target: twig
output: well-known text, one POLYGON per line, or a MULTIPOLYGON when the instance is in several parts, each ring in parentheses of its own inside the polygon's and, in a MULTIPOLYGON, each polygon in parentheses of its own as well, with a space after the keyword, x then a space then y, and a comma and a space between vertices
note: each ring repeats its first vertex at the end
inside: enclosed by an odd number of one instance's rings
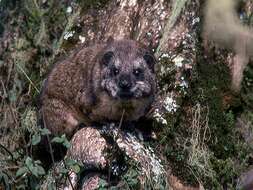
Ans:
MULTIPOLYGON (((116 143, 117 145, 116 140, 118 139, 121 128, 122 125, 125 112, 125 108, 122 112, 121 118, 120 121, 118 128, 117 134, 115 138, 115 143, 113 145, 112 150, 115 150, 116 148, 116 143)), ((110 168, 109 166, 108 175, 108 181, 110 185, 111 171, 111 167, 110 168)), ((109 165, 111 166, 111 162, 112 163, 110 159, 110 164, 109 165)))
POLYGON ((11 64, 8 70, 8 74, 6 82, 6 86, 8 86, 10 79, 13 68, 14 64, 12 61, 11 64))
MULTIPOLYGON (((70 178, 68 172, 67 174, 67 178, 71 186, 72 190, 74 190, 75 189, 70 178)), ((63 158, 63 164, 66 170, 67 169, 68 169, 66 166, 65 160, 63 158)))
POLYGON ((121 130, 122 125, 125 112, 125 108, 122 112, 122 113, 119 125, 118 124, 118 129, 117 134, 115 138, 115 143, 118 138, 121 130))
POLYGON ((1 82, 3 90, 3 98, 7 96, 6 88, 5 87, 3 80, 1 78, 1 82))
POLYGON ((12 105, 9 105, 9 108, 12 116, 15 123, 16 124, 18 125, 18 123, 16 115, 14 112, 14 107, 13 109, 12 105))
POLYGON ((16 64, 17 66, 25 76, 31 84, 35 89, 37 93, 41 93, 40 92, 33 82, 31 80, 27 74, 26 73, 21 66, 18 65, 20 64, 16 64))
POLYGON ((168 20, 168 21, 165 26, 164 30, 163 35, 160 41, 155 54, 158 58, 164 50, 168 41, 168 38, 171 31, 172 26, 173 27, 182 11, 185 6, 185 2, 186 4, 187 0, 174 0, 172 11, 172 14, 168 20))
POLYGON ((122 114, 119 125, 120 126, 118 126, 120 130, 122 125, 125 112, 125 108, 122 112, 122 114))
POLYGON ((20 166, 9 166, 11 167, 6 167, 3 169, 10 170, 16 170, 20 168, 20 166))
POLYGON ((3 149, 11 156, 12 160, 14 160, 14 156, 13 155, 6 147, 1 144, 0 143, 0 147, 3 149))

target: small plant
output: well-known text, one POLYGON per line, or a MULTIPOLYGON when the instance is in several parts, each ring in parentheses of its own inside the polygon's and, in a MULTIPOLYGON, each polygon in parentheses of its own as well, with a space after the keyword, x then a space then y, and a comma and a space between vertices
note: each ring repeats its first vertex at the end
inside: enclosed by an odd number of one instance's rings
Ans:
POLYGON ((41 161, 37 160, 35 161, 30 157, 28 156, 25 161, 25 165, 23 167, 19 168, 17 172, 16 173, 16 177, 18 177, 28 175, 33 175, 38 178, 39 177, 43 176, 45 175, 45 171, 43 167, 41 165, 41 161))
POLYGON ((40 143, 41 141, 41 137, 43 136, 47 136, 51 134, 51 132, 46 128, 42 128, 44 129, 39 129, 38 132, 33 135, 32 134, 31 145, 32 145, 34 146, 40 143))
POLYGON ((99 185, 98 190, 107 190, 108 188, 108 184, 106 180, 100 178, 99 181, 99 185))
POLYGON ((64 134, 60 137, 55 137, 50 141, 53 143, 58 143, 63 145, 64 147, 69 148, 70 148, 70 143, 67 139, 65 134, 64 134))
POLYGON ((123 177, 123 180, 128 187, 128 189, 138 189, 139 186, 140 188, 140 182, 138 178, 138 177, 140 174, 138 170, 135 170, 138 168, 130 168, 127 172, 123 177))

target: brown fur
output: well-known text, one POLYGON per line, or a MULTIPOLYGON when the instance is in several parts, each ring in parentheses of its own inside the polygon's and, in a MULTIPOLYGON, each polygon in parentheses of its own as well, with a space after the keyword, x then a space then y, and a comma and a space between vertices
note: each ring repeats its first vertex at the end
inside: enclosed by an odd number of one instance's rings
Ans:
MULTIPOLYGON (((94 122, 99 123, 110 121, 119 121, 125 109, 124 121, 134 121, 145 115, 149 108, 154 98, 155 88, 155 76, 151 69, 148 68, 148 64, 144 64, 143 57, 147 50, 137 43, 130 40, 122 40, 120 41, 112 41, 108 43, 80 49, 63 61, 57 63, 50 73, 45 83, 41 98, 42 106, 42 111, 45 127, 49 128, 53 134, 60 134, 65 133, 69 136, 73 135, 74 131, 78 128, 77 126, 82 123, 89 125, 94 122), (115 52, 115 62, 121 66, 121 73, 130 73, 135 61, 140 58, 142 66, 144 70, 144 82, 136 86, 134 93, 134 97, 124 100, 116 96, 114 97, 103 88, 102 81, 108 73, 108 68, 104 66, 101 62, 103 55, 109 51, 115 52), (145 90, 150 93, 143 95, 145 90)), ((111 89, 107 86, 110 92, 111 89)), ((117 81, 117 77, 114 77, 117 81)))

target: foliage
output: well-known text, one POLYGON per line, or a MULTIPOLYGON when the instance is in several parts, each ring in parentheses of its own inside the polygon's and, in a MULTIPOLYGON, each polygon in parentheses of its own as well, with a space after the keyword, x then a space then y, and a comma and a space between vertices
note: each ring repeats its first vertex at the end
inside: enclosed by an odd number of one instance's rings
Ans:
POLYGON ((2 176, 4 180, 3 181, 3 185, 8 188, 13 189, 14 187, 18 189, 25 189, 28 187, 34 188, 35 189, 39 189, 39 183, 41 179, 45 176, 46 172, 42 165, 41 161, 39 160, 35 160, 31 157, 24 154, 24 151, 21 149, 11 153, 9 152, 10 155, 8 156, 5 154, 2 155, 1 163, 5 165, 0 169, 0 176, 2 176), (7 168, 11 167, 16 170, 10 170, 7 168))
MULTIPOLYGON (((55 181, 61 181, 68 178, 69 171, 75 172, 77 174, 81 173, 83 165, 74 160, 67 158, 63 160, 62 164, 54 164, 53 168, 58 171, 49 171, 45 168, 40 160, 36 160, 32 157, 30 157, 34 154, 32 150, 37 148, 41 142, 42 138, 51 134, 49 130, 44 128, 37 131, 31 136, 29 141, 27 144, 27 148, 31 150, 30 155, 25 154, 25 152, 22 148, 17 150, 13 153, 9 152, 7 148, 3 147, 1 148, 7 152, 2 155, 3 159, 0 160, 1 164, 5 165, 0 171, 2 182, 5 188, 10 188, 27 189, 28 187, 32 189, 41 189, 41 185, 46 185, 50 189, 56 188, 55 181), (12 172, 7 168, 12 167, 15 169, 12 172), (50 173, 53 174, 51 179, 48 180, 50 173), (42 183, 45 179, 46 182, 42 183), (14 171, 16 170, 16 172, 15 174, 14 171)), ((66 138, 64 134, 60 137, 55 137, 50 141, 53 143, 58 143, 68 148, 70 147, 70 142, 66 138)), ((54 156, 52 152, 50 156, 54 156)))

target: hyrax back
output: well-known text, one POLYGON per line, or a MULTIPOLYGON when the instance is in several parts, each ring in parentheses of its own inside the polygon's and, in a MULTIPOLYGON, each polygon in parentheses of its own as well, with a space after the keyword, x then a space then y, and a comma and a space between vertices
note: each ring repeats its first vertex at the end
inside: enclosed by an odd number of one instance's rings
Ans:
POLYGON ((151 52, 136 42, 131 40, 121 40, 119 41, 113 41, 103 44, 89 47, 78 50, 66 59, 56 64, 50 73, 45 83, 41 97, 43 118, 45 126, 51 130, 53 134, 60 134, 65 133, 69 136, 73 135, 79 124, 83 123, 88 125, 94 123, 100 123, 112 121, 119 121, 124 111, 123 121, 134 121, 145 115, 154 99, 154 95, 156 87, 154 68, 155 60, 151 52))

